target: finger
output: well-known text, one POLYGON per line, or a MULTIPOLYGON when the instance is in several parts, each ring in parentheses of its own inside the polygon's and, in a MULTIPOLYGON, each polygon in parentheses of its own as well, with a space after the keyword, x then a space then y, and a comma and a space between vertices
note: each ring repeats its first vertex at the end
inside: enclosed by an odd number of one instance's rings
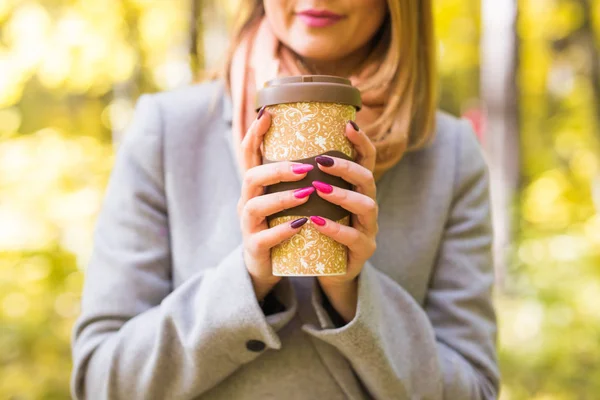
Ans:
POLYGON ((369 254, 374 244, 374 240, 369 239, 369 236, 352 227, 344 225, 323 217, 317 216, 311 216, 310 220, 315 229, 327 236, 340 243, 347 246, 350 250, 359 254, 369 254))
POLYGON ((329 174, 340 177, 346 181, 356 186, 357 191, 365 195, 374 199, 376 198, 376 186, 373 175, 373 172, 365 167, 355 162, 341 158, 321 155, 314 158, 316 159, 319 169, 329 174))
POLYGON ((360 224, 370 233, 374 232, 377 223, 378 207, 377 202, 372 198, 357 192, 329 185, 323 182, 313 180, 312 184, 317 190, 318 195, 324 199, 334 204, 338 205, 356 215, 360 224))
POLYGON ((373 198, 357 192, 330 185, 320 181, 313 181, 312 184, 318 190, 318 195, 328 201, 338 205, 351 212, 358 215, 365 214, 374 214, 377 210, 377 203, 373 198))
POLYGON ((304 203, 308 200, 310 194, 314 192, 314 187, 308 187, 295 190, 291 190, 267 194, 255 197, 251 199, 245 204, 242 217, 245 225, 252 231, 268 216, 283 210, 295 207, 304 203))
POLYGON ((376 164, 376 150, 375 146, 365 132, 362 131, 354 121, 347 121, 345 132, 347 137, 353 144, 357 152, 357 162, 369 170, 373 172, 376 164))
POLYGON ((287 223, 283 223, 271 228, 263 230, 254 234, 249 238, 247 246, 246 246, 251 255, 258 255, 270 249, 280 243, 288 239, 300 231, 301 227, 309 220, 306 216, 287 223))
POLYGON ((263 108, 259 114, 260 118, 255 119, 241 141, 241 164, 245 172, 246 171, 255 166, 262 164, 262 158, 260 148, 265 134, 269 129, 271 122, 271 117, 267 110, 263 108))
POLYGON ((295 181, 303 179, 306 175, 306 173, 314 168, 312 165, 292 162, 288 161, 280 161, 282 162, 270 163, 256 166, 252 168, 245 173, 242 185, 240 201, 245 204, 249 199, 264 194, 264 186, 275 184, 280 182, 295 181))

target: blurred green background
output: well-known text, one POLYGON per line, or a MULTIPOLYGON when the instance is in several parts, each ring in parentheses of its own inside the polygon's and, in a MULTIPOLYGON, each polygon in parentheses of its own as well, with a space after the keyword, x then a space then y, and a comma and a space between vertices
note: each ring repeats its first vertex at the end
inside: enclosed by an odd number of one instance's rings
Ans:
MULTIPOLYGON (((71 327, 78 312, 83 273, 91 248, 94 224, 118 143, 129 122, 136 99, 141 93, 172 89, 199 80, 200 71, 217 66, 223 51, 236 1, 158 0, 0 0, 0 399, 68 399, 71 327)), ((508 246, 501 250, 507 263, 498 267, 496 298, 500 321, 499 343, 503 378, 502 399, 600 399, 600 214, 599 142, 600 136, 600 1, 588 0, 521 0, 515 1, 435 0, 435 14, 439 44, 441 109, 471 118, 477 127, 486 126, 481 104, 498 94, 509 104, 502 117, 516 124, 506 142, 514 141, 513 151, 504 150, 505 166, 516 169, 516 175, 508 178, 509 204, 499 208, 509 217, 508 246), (495 19, 486 22, 481 8, 511 3, 516 6, 516 23, 508 28, 506 38, 493 38, 498 43, 514 41, 514 56, 508 87, 487 89, 480 78, 493 63, 481 61, 501 50, 481 40, 495 19)), ((483 144, 492 143, 488 131, 479 129, 483 144)))

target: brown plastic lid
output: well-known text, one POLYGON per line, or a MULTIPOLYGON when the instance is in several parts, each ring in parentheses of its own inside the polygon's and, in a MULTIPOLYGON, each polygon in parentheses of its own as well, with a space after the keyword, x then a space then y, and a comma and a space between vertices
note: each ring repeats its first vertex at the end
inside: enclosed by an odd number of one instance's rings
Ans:
POLYGON ((262 89, 258 91, 256 98, 256 111, 265 106, 285 103, 304 102, 327 102, 351 105, 360 110, 362 104, 359 90, 351 84, 350 80, 345 78, 335 76, 323 75, 302 75, 279 78, 267 81, 262 89))

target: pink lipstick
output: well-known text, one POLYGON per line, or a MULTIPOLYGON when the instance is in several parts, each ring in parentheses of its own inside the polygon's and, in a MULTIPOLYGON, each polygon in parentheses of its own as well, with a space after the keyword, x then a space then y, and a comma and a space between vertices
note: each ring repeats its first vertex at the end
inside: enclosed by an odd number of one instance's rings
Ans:
POLYGON ((345 17, 343 15, 337 14, 327 10, 323 10, 307 9, 309 10, 304 10, 296 14, 304 23, 310 27, 325 27, 333 25, 345 17))

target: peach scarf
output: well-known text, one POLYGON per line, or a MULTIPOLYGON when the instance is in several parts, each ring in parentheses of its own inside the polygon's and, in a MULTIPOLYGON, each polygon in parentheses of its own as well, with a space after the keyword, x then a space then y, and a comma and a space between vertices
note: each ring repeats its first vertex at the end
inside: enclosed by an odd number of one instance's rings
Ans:
MULTIPOLYGON (((239 161, 241 154, 241 142, 246 132, 256 115, 254 104, 256 91, 260 89, 266 81, 281 76, 312 74, 301 63, 296 55, 275 37, 267 20, 264 16, 247 34, 235 50, 232 60, 230 74, 233 109, 233 125, 234 145, 239 161)), ((385 90, 390 85, 382 85, 378 88, 360 90, 362 85, 376 72, 380 65, 381 53, 377 47, 369 56, 356 75, 349 77, 351 81, 361 92, 363 107, 357 114, 356 121, 359 126, 369 137, 377 149, 377 155, 374 176, 377 182, 383 173, 396 164, 405 152, 408 134, 401 127, 400 115, 395 121, 378 121, 389 94, 385 90)))

